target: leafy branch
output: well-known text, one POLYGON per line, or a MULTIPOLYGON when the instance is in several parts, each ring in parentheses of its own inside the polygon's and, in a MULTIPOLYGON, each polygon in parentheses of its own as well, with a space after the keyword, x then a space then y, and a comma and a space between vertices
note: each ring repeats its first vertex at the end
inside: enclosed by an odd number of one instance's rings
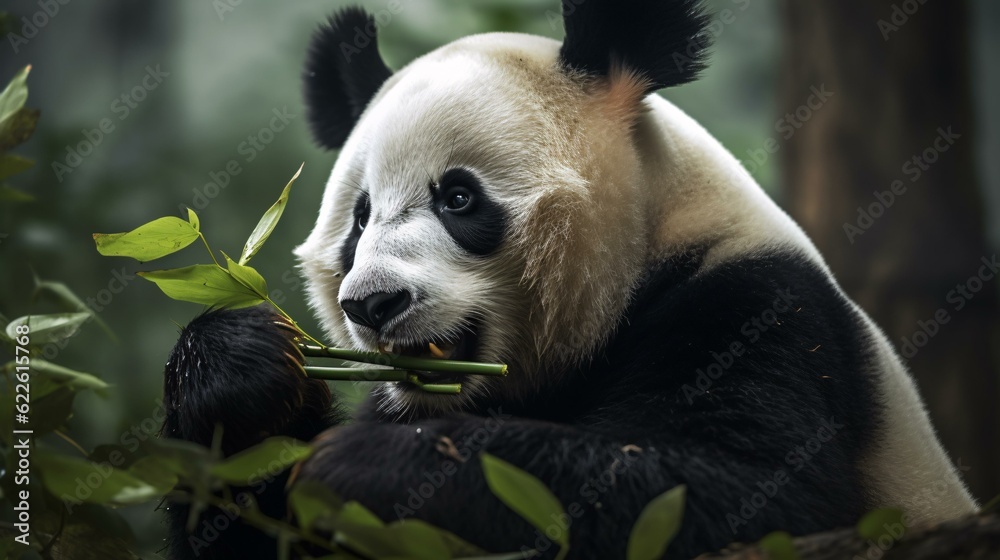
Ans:
POLYGON ((282 191, 278 199, 262 216, 247 240, 238 261, 221 251, 225 265, 221 264, 201 229, 200 219, 193 209, 187 209, 187 219, 169 216, 156 219, 128 232, 108 234, 98 233, 92 234, 99 253, 105 256, 129 257, 144 263, 178 252, 200 239, 211 257, 213 264, 198 264, 174 269, 139 272, 139 276, 154 283, 170 298, 215 307, 238 308, 268 303, 294 327, 308 344, 301 344, 302 353, 309 358, 332 358, 340 361, 357 362, 397 369, 305 366, 306 374, 320 379, 335 380, 357 380, 381 382, 408 382, 430 393, 455 394, 461 391, 460 383, 442 384, 423 382, 415 372, 428 371, 468 374, 504 376, 508 370, 505 365, 422 358, 329 347, 304 331, 294 319, 270 298, 267 283, 260 273, 249 264, 273 232, 287 205, 291 186, 302 171, 301 165, 282 191))
MULTIPOLYGON (((34 165, 34 161, 17 155, 6 153, 11 149, 27 141, 33 133, 40 114, 38 110, 25 107, 28 95, 28 90, 26 82, 31 69, 30 65, 20 70, 0 94, 0 182, 14 175, 24 172, 34 165)), ((34 200, 32 196, 2 183, 0 183, 0 202, 26 202, 34 200)))
POLYGON ((138 275, 156 284, 167 296, 177 300, 222 307, 237 308, 268 303, 300 331, 303 337, 318 344, 317 340, 303 331, 294 320, 270 298, 266 282, 259 272, 248 264, 252 257, 258 252, 273 230, 286 206, 290 189, 302 170, 301 165, 283 190, 278 200, 265 212, 247 241, 239 260, 235 261, 223 252, 226 266, 221 265, 200 227, 200 219, 193 209, 188 209, 187 220, 171 216, 156 219, 128 232, 109 234, 95 233, 93 237, 99 253, 105 256, 118 256, 129 257, 141 262, 149 262, 177 252, 200 239, 203 243, 214 264, 201 264, 175 269, 141 272, 138 275))

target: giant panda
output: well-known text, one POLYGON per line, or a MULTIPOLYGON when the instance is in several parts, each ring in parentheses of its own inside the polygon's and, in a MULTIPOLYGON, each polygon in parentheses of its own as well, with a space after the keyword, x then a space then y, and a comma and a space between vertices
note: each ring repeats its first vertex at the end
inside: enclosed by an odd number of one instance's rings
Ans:
MULTIPOLYGON (((185 327, 166 367, 167 436, 207 444, 221 423, 223 453, 232 454, 277 434, 313 441, 316 452, 297 469, 294 481, 319 481, 347 500, 357 500, 384 520, 423 519, 494 553, 535 549, 552 558, 558 547, 493 495, 484 480, 479 454, 486 451, 538 477, 568 509, 571 558, 621 558, 636 517, 652 498, 680 484, 688 488, 683 523, 667 557, 686 558, 780 530, 803 534, 854 524, 865 512, 880 506, 901 506, 914 524, 972 513, 976 506, 938 441, 907 370, 880 329, 844 294, 810 240, 709 133, 655 91, 690 81, 704 65, 706 16, 698 0, 564 1, 564 41, 512 33, 490 33, 456 40, 393 72, 383 63, 374 40, 375 18, 358 8, 342 9, 315 33, 306 61, 305 97, 312 130, 321 146, 339 151, 311 234, 296 250, 315 311, 333 345, 421 357, 433 342, 452 359, 508 363, 507 379, 471 376, 460 395, 428 394, 405 382, 380 387, 349 417, 324 382, 304 377, 294 329, 268 308, 208 311, 185 327), (414 503, 412 491, 431 481, 432 492, 414 503)), ((171 505, 172 553, 177 558, 266 558, 276 550, 272 538, 235 520, 209 539, 197 530, 225 513, 209 509, 188 534, 187 505, 171 505)), ((286 478, 277 477, 252 492, 256 506, 277 517, 285 515, 286 478)), ((423 374, 426 381, 448 381, 447 375, 423 374)))

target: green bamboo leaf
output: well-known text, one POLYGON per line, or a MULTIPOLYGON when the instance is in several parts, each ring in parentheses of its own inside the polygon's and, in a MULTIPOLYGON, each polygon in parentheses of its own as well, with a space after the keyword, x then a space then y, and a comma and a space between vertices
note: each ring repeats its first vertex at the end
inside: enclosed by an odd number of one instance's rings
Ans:
POLYGON ((173 299, 206 305, 233 308, 247 307, 263 303, 265 300, 235 279, 229 273, 215 265, 194 265, 188 267, 161 271, 139 272, 138 275, 157 284, 165 294, 173 299))
POLYGON ((253 483, 267 477, 269 472, 273 472, 276 465, 282 470, 308 457, 312 451, 312 447, 295 439, 284 437, 272 437, 253 447, 235 455, 213 466, 210 472, 215 476, 230 483, 244 485, 253 483))
POLYGON ((200 231, 200 220, 198 216, 192 208, 188 208, 188 221, 189 223, 195 231, 200 231))
MULTIPOLYGON (((34 376, 31 380, 31 389, 30 394, 32 401, 36 401, 47 395, 52 393, 60 389, 68 388, 67 384, 50 376, 42 374, 34 376)), ((10 374, 14 374, 17 370, 17 365, 14 361, 10 361, 3 366, 3 370, 10 374)), ((0 409, 10 411, 4 408, 0 404, 0 409)), ((33 370, 33 368, 29 366, 29 370, 33 370)), ((34 361, 30 364, 33 365, 34 361)))
POLYGON ((41 476, 43 484, 53 495, 67 501, 122 505, 145 503, 160 497, 165 493, 125 471, 115 469, 109 465, 93 463, 87 460, 61 455, 45 449, 35 449, 32 454, 33 464, 41 476))
POLYGON ((769 560, 799 560, 799 555, 795 548, 792 538, 789 533, 782 531, 777 531, 769 534, 764 537, 758 542, 758 546, 765 551, 769 560))
POLYGON ((14 154, 5 154, 0 156, 0 180, 25 171, 34 165, 34 161, 14 154))
POLYGON ((150 438, 141 443, 142 449, 155 459, 159 466, 173 474, 190 490, 190 510, 188 518, 188 530, 193 531, 201 513, 208 507, 208 501, 219 480, 209 474, 210 467, 217 463, 216 459, 208 448, 187 441, 167 438, 150 438))
POLYGON ((188 221, 172 216, 168 216, 154 220, 131 231, 123 233, 107 234, 95 233, 93 236, 99 253, 105 256, 119 256, 130 257, 140 262, 148 262, 176 252, 186 247, 199 238, 199 232, 188 221))
POLYGON ((44 374, 74 389, 91 389, 100 390, 110 388, 106 382, 91 374, 74 370, 57 364, 40 359, 35 358, 31 360, 31 367, 33 371, 44 374))
POLYGON ((421 520, 409 519, 384 525, 381 520, 359 503, 351 501, 346 503, 332 523, 336 531, 334 536, 335 542, 369 557, 386 559, 393 558, 416 560, 434 560, 453 558, 446 541, 446 533, 421 520))
POLYGON ((12 321, 6 326, 5 333, 10 338, 17 338, 16 328, 21 325, 27 325, 30 329, 29 335, 31 344, 37 346, 60 341, 72 337, 86 321, 90 319, 90 313, 67 313, 23 316, 12 321))
POLYGON ((432 560, 447 559, 452 557, 448 547, 436 527, 417 519, 408 519, 401 521, 396 521, 387 527, 387 537, 399 547, 402 556, 416 560, 432 560))
POLYGON ((238 263, 232 260, 224 251, 223 255, 227 262, 227 269, 231 276, 243 285, 251 290, 260 297, 266 299, 268 296, 268 291, 265 279, 261 276, 257 270, 249 266, 238 263))
POLYGON ((669 544, 679 531, 683 515, 686 489, 684 485, 679 485, 651 500, 642 511, 632 529, 627 546, 627 560, 655 560, 663 557, 669 544))
POLYGON ((296 483, 289 493, 288 499, 290 507, 300 527, 309 532, 318 519, 332 519, 343 506, 343 501, 325 485, 319 482, 311 480, 303 480, 296 483))
POLYGON ((162 467, 184 479, 186 483, 196 482, 207 487, 207 480, 201 481, 198 475, 207 470, 207 466, 216 462, 207 448, 184 440, 164 438, 147 439, 143 444, 144 451, 148 452, 150 457, 154 457, 162 467))
POLYGON ((298 177, 304 165, 304 162, 286 185, 278 199, 264 214, 251 234, 246 243, 238 264, 245 265, 257 253, 274 229, 278 222, 287 204, 289 194, 291 186, 298 177))
POLYGON ((0 126, 23 107, 27 99, 28 93, 26 82, 27 77, 31 69, 30 64, 18 72, 0 95, 0 126))
POLYGON ((858 534, 865 539, 877 541, 881 537, 887 534, 892 535, 897 531, 890 531, 895 525, 903 529, 900 530, 905 530, 905 525, 902 520, 903 512, 897 508, 881 508, 872 511, 862 517, 856 526, 858 534))
MULTIPOLYGON (((566 514, 560 502, 542 482, 528 473, 509 463, 487 453, 481 453, 482 466, 487 483, 493 494, 542 533, 547 535, 546 529, 566 514)), ((563 550, 568 549, 569 541, 568 531, 560 531, 557 537, 553 539, 563 550)))
POLYGON ((144 456, 133 451, 136 451, 119 443, 111 443, 109 444, 101 444, 94 447, 88 455, 89 460, 99 463, 106 462, 121 469, 127 469, 139 459, 144 456))
MULTIPOLYGON (((470 558, 488 557, 489 555, 486 551, 468 542, 454 534, 443 529, 437 528, 437 531, 444 541, 450 553, 453 558, 470 558)), ((518 552, 518 558, 522 558, 518 552)))
POLYGON ((344 504, 338 515, 338 519, 354 525, 372 527, 384 527, 384 523, 372 512, 356 501, 349 501, 344 504))
POLYGON ((0 124, 0 152, 8 151, 17 146, 27 141, 35 131, 40 114, 40 110, 27 108, 21 108, 4 122, 0 124))
POLYGON ((356 501, 350 501, 345 503, 335 518, 331 520, 331 525, 334 530, 333 541, 367 557, 380 558, 390 556, 396 552, 392 542, 387 539, 384 523, 372 512, 356 501))
POLYGON ((81 299, 64 284, 62 283, 38 279, 36 275, 33 297, 36 297, 42 294, 49 294, 58 303, 65 308, 71 311, 83 313, 88 313, 107 334, 113 340, 117 342, 117 338, 107 323, 102 319, 81 299))
POLYGON ((158 492, 165 494, 174 488, 178 481, 178 477, 169 466, 165 465, 156 457, 147 456, 139 459, 130 466, 127 471, 130 475, 156 488, 158 492))
POLYGON ((30 202, 35 200, 33 196, 13 188, 7 185, 0 185, 0 202, 30 202))

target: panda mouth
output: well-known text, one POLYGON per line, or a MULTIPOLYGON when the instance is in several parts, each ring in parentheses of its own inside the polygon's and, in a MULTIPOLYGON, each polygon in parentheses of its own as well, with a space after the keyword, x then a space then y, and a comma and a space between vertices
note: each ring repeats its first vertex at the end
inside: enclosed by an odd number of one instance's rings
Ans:
MULTIPOLYGON (((386 342, 379 345, 380 351, 410 357, 430 359, 465 361, 473 361, 478 347, 478 328, 474 326, 465 328, 456 336, 445 338, 435 338, 413 343, 386 342)), ((423 383, 449 383, 461 381, 463 375, 451 373, 423 371, 413 371, 423 383)))

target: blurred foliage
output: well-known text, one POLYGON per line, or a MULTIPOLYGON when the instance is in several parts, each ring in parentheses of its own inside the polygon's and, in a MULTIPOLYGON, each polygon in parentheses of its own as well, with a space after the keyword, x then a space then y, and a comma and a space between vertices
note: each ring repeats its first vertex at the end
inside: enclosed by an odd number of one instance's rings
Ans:
MULTIPOLYGON (((0 201, 0 311, 6 319, 34 313, 86 313, 93 317, 74 337, 44 346, 37 356, 49 362, 98 373, 110 390, 74 389, 66 378, 52 377, 53 412, 90 454, 109 453, 108 441, 129 449, 152 440, 160 422, 163 364, 178 331, 199 309, 163 298, 154 284, 138 281, 137 268, 99 258, 90 238, 93 231, 124 231, 163 215, 165 208, 186 219, 183 208, 192 207, 206 220, 205 233, 223 247, 240 247, 246 234, 243 217, 268 207, 294 164, 308 162, 284 215, 283 230, 253 262, 269 283, 269 296, 310 332, 320 331, 308 309, 291 250, 312 228, 327 173, 336 157, 311 145, 299 89, 301 66, 310 30, 344 1, 301 0, 293 3, 246 0, 219 14, 210 2, 131 2, 127 0, 64 4, 28 37, 23 25, 40 11, 37 0, 14 0, 3 3, 10 16, 0 19, 0 84, 31 63, 32 108, 21 112, 19 130, 37 129, 16 155, 42 162, 2 180, 35 202, 0 201), (22 34, 26 42, 11 43, 8 32, 22 34)), ((741 160, 775 134, 775 83, 781 49, 778 1, 710 0, 713 9, 733 9, 735 21, 716 24, 716 56, 700 81, 664 93, 712 132, 741 160)), ((557 0, 404 0, 405 10, 380 28, 380 48, 393 69, 453 39, 483 31, 517 31, 561 38, 557 0)), ((145 554, 161 549, 163 530, 159 515, 147 504, 118 509, 128 524, 86 504, 64 520, 67 535, 88 535, 77 519, 107 519, 107 531, 91 542, 134 543, 145 554)), ((981 158, 997 177, 997 119, 985 118, 981 158)), ((780 151, 754 175, 779 200, 780 151)), ((995 46, 1000 39, 986 27, 991 18, 976 17, 978 41, 995 46)), ((365 387, 345 383, 337 386, 348 401, 362 398, 365 387)), ((41 439, 62 452, 73 451, 69 444, 52 434, 41 439)), ((978 82, 979 91, 995 91, 996 71, 978 82)), ((1000 206, 1000 192, 995 181, 987 184, 992 206, 1000 206)), ((60 519, 39 518, 39 528, 59 529, 60 519)), ((979 0, 978 11, 996 13, 995 3, 979 0)), ((992 58, 976 58, 979 69, 992 68, 992 58)), ((376 0, 363 3, 376 12, 388 3, 376 0)), ((177 267, 182 261, 169 256, 164 265, 177 267)), ((1000 236, 1000 220, 993 220, 995 235, 1000 236)))

